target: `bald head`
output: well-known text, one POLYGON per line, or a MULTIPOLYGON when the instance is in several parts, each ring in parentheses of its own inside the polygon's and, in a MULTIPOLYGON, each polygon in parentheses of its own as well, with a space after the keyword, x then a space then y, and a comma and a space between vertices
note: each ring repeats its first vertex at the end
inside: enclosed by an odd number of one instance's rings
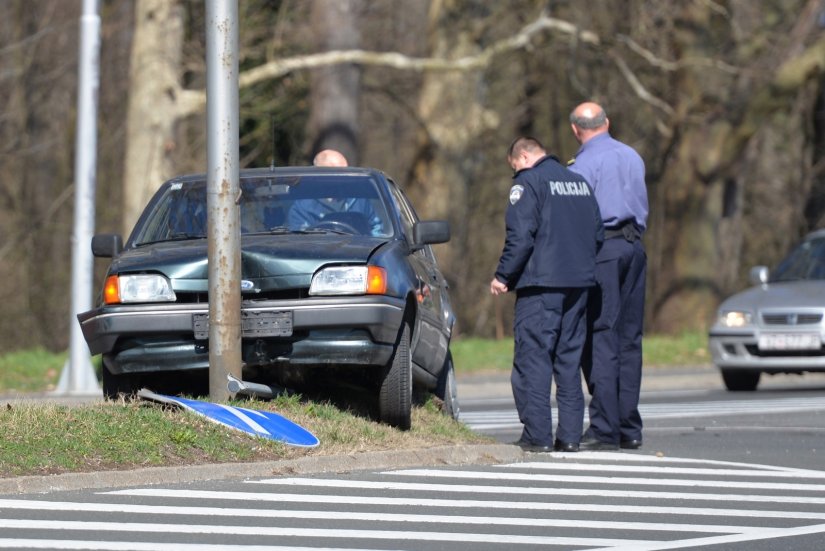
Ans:
POLYGON ((574 135, 579 142, 582 143, 599 134, 607 132, 609 128, 609 121, 603 108, 599 105, 593 102, 584 102, 576 107, 570 114, 570 122, 574 135))
POLYGON ((345 167, 349 165, 343 154, 336 150, 330 149, 325 149, 318 153, 313 160, 313 165, 317 166, 340 167, 345 167))

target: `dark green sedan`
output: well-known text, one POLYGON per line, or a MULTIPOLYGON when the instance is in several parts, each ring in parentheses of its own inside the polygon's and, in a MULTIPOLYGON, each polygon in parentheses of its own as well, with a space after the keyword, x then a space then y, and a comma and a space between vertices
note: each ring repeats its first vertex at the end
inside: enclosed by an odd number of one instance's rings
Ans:
MULTIPOLYGON (((440 397, 448 414, 458 417, 454 372, 449 347, 454 319, 445 282, 429 245, 449 241, 449 227, 446 221, 420 221, 407 198, 391 179, 379 171, 362 168, 291 167, 240 171, 242 361, 244 381, 298 388, 321 382, 359 383, 377 393, 379 419, 400 428, 409 429, 413 388, 428 390, 440 397)), ((193 392, 184 381, 207 381, 209 360, 206 178, 203 174, 175 178, 163 184, 148 204, 125 245, 119 235, 97 234, 91 243, 95 257, 112 257, 98 308, 77 315, 92 354, 103 354, 103 395, 110 399, 145 387, 165 391, 172 381, 177 392, 193 392)))

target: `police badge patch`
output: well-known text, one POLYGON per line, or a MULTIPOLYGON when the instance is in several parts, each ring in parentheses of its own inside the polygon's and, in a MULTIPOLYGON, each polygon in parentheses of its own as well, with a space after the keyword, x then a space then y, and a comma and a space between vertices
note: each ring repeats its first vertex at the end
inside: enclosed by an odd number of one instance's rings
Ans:
POLYGON ((522 195, 524 189, 522 185, 516 184, 511 187, 509 198, 511 204, 513 205, 518 202, 522 195))

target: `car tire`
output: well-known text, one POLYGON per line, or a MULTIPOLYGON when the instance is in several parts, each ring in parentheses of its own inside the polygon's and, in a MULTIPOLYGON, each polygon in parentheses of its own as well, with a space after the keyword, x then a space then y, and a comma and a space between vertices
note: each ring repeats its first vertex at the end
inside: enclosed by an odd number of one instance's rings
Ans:
POLYGON ((379 390, 379 416, 381 421, 402 430, 409 430, 411 426, 412 392, 412 369, 410 347, 410 324, 404 321, 392 358, 384 371, 379 390))
POLYGON ((753 391, 757 388, 760 378, 761 372, 753 370, 728 370, 722 369, 722 376, 724 383, 728 391, 753 391))
POLYGON ((454 419, 458 419, 460 410, 457 392, 457 386, 453 361, 450 350, 448 350, 444 365, 438 379, 435 394, 442 402, 442 411, 447 415, 454 419))
POLYGON ((117 400, 122 393, 127 399, 140 389, 140 374, 112 374, 104 364, 102 368, 102 388, 104 399, 109 400, 117 400))

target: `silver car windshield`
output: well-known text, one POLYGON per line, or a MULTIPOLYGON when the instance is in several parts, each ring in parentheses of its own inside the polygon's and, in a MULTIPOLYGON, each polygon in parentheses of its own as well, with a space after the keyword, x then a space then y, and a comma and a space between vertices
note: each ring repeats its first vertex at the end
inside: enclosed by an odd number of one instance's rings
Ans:
MULTIPOLYGON (((313 175, 240 179, 241 194, 239 198, 241 235, 272 233, 333 233, 385 237, 392 236, 392 228, 386 207, 374 181, 370 177, 361 175, 313 175)), ((206 181, 172 182, 153 203, 151 209, 136 228, 133 241, 136 246, 165 241, 203 239, 207 237, 206 181)))
POLYGON ((804 242, 791 252, 779 265, 771 275, 771 282, 805 280, 825 280, 825 239, 812 239, 804 242))

